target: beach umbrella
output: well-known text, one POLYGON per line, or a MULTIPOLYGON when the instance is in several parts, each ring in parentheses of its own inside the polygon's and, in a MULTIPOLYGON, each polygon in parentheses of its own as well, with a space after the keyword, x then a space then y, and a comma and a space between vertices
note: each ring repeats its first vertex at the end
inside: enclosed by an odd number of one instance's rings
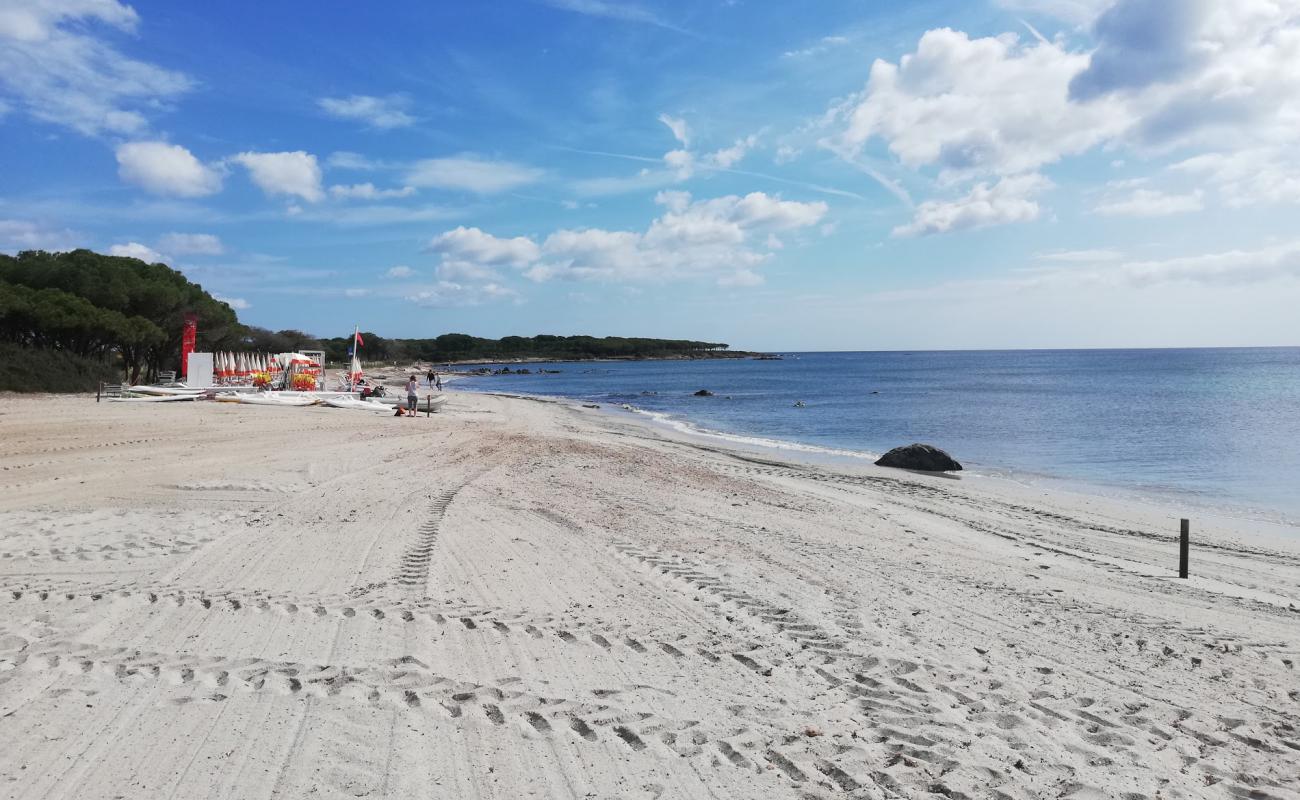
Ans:
POLYGON ((363 371, 358 357, 354 349, 349 370, 349 378, 352 383, 355 383, 363 377, 363 371))
POLYGON ((359 328, 354 330, 354 336, 351 349, 351 361, 349 371, 349 381, 354 384, 363 377, 363 373, 359 359, 359 349, 363 344, 363 340, 359 333, 359 328))
POLYGON ((241 352, 237 354, 237 367, 236 372, 239 377, 247 377, 250 371, 245 353, 241 352))

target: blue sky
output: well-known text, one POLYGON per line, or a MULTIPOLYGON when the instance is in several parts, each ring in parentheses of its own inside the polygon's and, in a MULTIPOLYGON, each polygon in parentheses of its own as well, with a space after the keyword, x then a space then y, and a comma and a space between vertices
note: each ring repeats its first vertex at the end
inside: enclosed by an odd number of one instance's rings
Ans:
POLYGON ((297 6, 259 3, 186 4, 108 0, 0 0, 0 251, 86 247, 168 262, 231 303, 248 323, 341 336, 355 324, 388 335, 579 333, 699 338, 764 349, 843 349, 1300 344, 1300 232, 1300 0, 1008 0, 900 3, 823 0, 793 13, 788 3, 747 0, 503 0, 491 3, 297 6))

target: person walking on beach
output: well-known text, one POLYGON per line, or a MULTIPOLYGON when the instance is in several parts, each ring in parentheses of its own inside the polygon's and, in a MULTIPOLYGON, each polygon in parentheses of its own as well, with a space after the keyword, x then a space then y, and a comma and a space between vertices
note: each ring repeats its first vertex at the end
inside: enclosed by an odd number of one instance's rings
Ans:
POLYGON ((413 417, 418 405, 418 380, 413 373, 406 384, 407 400, 407 408, 413 417))
POLYGON ((434 388, 437 378, 437 374, 431 367, 428 371, 426 376, 429 388, 434 388))

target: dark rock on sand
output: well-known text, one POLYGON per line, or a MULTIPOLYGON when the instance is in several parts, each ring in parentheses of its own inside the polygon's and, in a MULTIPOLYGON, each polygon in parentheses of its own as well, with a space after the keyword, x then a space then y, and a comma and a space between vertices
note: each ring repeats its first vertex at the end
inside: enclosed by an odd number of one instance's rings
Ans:
POLYGON ((962 466, 943 450, 926 444, 915 443, 910 445, 895 448, 889 451, 876 461, 876 465, 906 469, 937 472, 962 470, 962 466))
POLYGON ((694 396, 703 397, 714 396, 714 393, 709 390, 705 389, 700 389, 694 393, 694 396))

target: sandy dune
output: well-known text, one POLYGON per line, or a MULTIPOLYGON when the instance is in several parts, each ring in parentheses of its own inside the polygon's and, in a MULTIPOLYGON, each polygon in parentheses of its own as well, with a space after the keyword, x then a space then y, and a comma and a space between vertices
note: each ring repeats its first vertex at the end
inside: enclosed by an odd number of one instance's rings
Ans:
POLYGON ((864 468, 851 472, 764 461, 672 439, 609 415, 557 404, 457 394, 433 419, 401 420, 332 409, 283 409, 212 404, 98 405, 85 400, 0 397, 0 795, 21 798, 296 798, 300 797, 571 798, 993 797, 1002 798, 1300 798, 1300 542, 1198 521, 1194 580, 1176 580, 1173 511, 864 468))

